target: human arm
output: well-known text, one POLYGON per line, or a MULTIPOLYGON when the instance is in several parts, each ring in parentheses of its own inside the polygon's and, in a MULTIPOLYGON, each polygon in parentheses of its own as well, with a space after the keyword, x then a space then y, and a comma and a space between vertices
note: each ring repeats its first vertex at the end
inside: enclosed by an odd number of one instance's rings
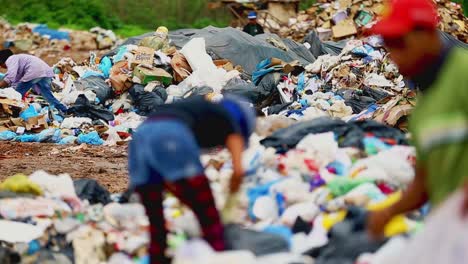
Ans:
POLYGON ((226 142, 226 146, 230 153, 232 157, 233 173, 230 183, 230 189, 231 193, 235 193, 239 190, 242 180, 244 174, 244 170, 242 164, 242 156, 244 149, 244 141, 243 137, 239 134, 232 134, 227 137, 226 142))
POLYGON ((396 203, 390 207, 379 211, 371 212, 368 218, 368 222, 367 227, 368 231, 373 238, 378 238, 383 236, 385 225, 395 216, 401 214, 406 213, 419 208, 427 202, 428 198, 426 182, 427 174, 425 170, 421 167, 417 167, 416 175, 413 181, 408 188, 403 194, 400 200, 396 203))
POLYGON ((9 85, 5 80, 1 80, 0 83, 0 88, 5 88, 9 86, 9 85))
POLYGON ((8 87, 15 83, 18 74, 19 60, 13 56, 12 56, 5 64, 7 71, 3 79, 0 84, 0 88, 8 87))

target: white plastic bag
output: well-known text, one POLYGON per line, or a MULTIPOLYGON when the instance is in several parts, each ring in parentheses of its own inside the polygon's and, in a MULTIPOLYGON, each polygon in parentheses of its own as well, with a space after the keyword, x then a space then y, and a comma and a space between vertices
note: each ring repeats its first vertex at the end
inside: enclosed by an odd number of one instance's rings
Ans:
MULTIPOLYGON (((403 251, 398 252, 399 256, 398 261, 390 263, 409 264, 428 264, 451 263, 465 263, 468 259, 468 228, 468 218, 461 218, 461 206, 464 196, 463 192, 458 192, 452 196, 426 219, 426 224, 423 231, 417 234, 408 244, 403 251)), ((381 264, 391 264, 387 262, 381 264)))

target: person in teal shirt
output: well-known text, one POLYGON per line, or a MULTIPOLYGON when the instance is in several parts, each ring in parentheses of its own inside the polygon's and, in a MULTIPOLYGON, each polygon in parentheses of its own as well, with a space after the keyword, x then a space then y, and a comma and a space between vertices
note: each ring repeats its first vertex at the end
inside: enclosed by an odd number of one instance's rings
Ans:
POLYGON ((404 193, 400 201, 386 209, 370 213, 368 219, 368 230, 373 237, 381 237, 386 225, 394 216, 412 211, 419 208, 429 201, 434 207, 440 205, 446 198, 464 185, 468 177, 468 53, 466 49, 444 45, 437 31, 438 19, 437 10, 432 0, 393 0, 387 15, 372 28, 372 32, 377 35, 381 35, 393 61, 398 65, 400 72, 415 83, 420 89, 419 99, 410 119, 409 127, 413 143, 417 150, 416 173, 415 178, 404 193))

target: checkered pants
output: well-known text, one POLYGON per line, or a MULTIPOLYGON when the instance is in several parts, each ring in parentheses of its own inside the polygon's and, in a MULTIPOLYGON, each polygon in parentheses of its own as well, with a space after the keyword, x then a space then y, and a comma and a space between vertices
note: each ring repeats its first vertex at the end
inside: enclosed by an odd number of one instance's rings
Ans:
POLYGON ((167 247, 166 237, 167 233, 163 212, 163 191, 166 186, 177 198, 191 209, 197 217, 203 232, 203 237, 215 250, 220 251, 225 249, 223 234, 223 228, 214 200, 209 184, 208 179, 203 175, 191 178, 177 181, 168 186, 161 184, 154 184, 144 185, 136 188, 136 191, 139 195, 150 221, 150 231, 151 241, 149 249, 152 264, 169 263, 165 256, 165 251, 167 247))

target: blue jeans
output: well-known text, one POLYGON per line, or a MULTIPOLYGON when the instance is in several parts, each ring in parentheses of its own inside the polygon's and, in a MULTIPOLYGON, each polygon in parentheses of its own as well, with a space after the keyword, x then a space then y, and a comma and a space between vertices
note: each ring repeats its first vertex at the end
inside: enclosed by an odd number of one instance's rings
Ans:
POLYGON ((129 147, 129 170, 131 186, 135 187, 148 184, 159 184, 163 182, 175 182, 179 180, 200 176, 204 174, 204 170, 200 160, 200 150, 192 131, 183 123, 177 120, 159 120, 157 121, 147 121, 141 125, 133 135, 129 147))
POLYGON ((27 92, 35 85, 39 88, 40 93, 48 103, 63 112, 67 112, 67 107, 61 103, 56 99, 52 93, 51 88, 51 83, 52 79, 50 78, 45 77, 43 78, 39 78, 32 80, 28 82, 22 82, 17 85, 16 90, 18 92, 24 97, 27 92))

